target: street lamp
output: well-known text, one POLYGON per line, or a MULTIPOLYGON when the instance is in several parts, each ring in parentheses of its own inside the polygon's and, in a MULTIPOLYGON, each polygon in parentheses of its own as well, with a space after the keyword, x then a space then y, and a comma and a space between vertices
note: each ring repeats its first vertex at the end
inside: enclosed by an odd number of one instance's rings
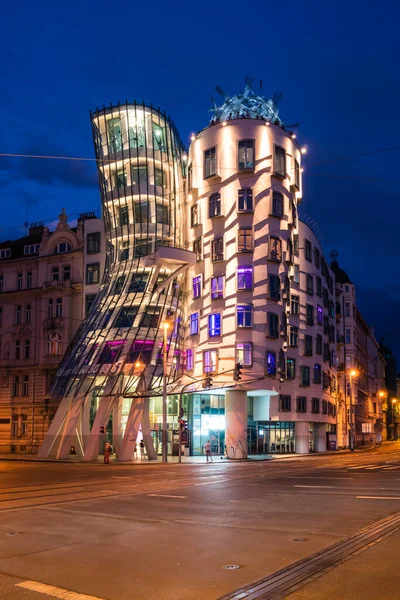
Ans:
POLYGON ((391 422, 392 428, 392 432, 393 442, 395 439, 395 434, 394 436, 395 426, 395 411, 397 400, 398 399, 394 398, 391 400, 392 404, 392 408, 391 412, 392 416, 392 424, 391 422))
POLYGON ((354 452, 354 426, 353 412, 352 391, 352 379, 353 377, 357 377, 359 374, 357 370, 353 369, 351 369, 349 373, 350 379, 350 438, 349 442, 350 450, 354 452))
POLYGON ((162 462, 167 464, 167 455, 168 457, 167 448, 168 439, 167 436, 167 332, 170 327, 170 323, 166 320, 163 325, 163 400, 162 435, 162 462))

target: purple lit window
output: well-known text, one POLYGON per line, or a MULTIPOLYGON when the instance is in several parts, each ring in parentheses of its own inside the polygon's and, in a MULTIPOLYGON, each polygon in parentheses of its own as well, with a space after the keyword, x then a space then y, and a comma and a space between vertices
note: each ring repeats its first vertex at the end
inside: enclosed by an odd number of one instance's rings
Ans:
POLYGON ((236 361, 242 365, 247 367, 252 366, 252 343, 236 343, 236 361))
POLYGON ((190 334, 193 335, 198 334, 199 326, 199 320, 198 313, 194 313, 190 315, 190 334))
POLYGON ((186 354, 186 370, 193 370, 194 364, 194 354, 193 349, 187 349, 186 354))
POLYGON ((253 286, 253 268, 249 266, 244 267, 239 267, 237 271, 237 286, 238 290, 251 290, 253 286))
POLYGON ((248 305, 238 305, 237 308, 237 327, 252 327, 252 306, 248 305))
POLYGON ((208 320, 208 327, 209 337, 213 337, 220 336, 221 334, 221 317, 220 313, 213 313, 209 315, 208 320))
POLYGON ((266 361, 266 367, 267 375, 271 376, 275 376, 276 374, 276 354, 273 352, 267 352, 266 361))
POLYGON ((150 362, 153 348, 154 344, 154 340, 140 340, 134 342, 131 347, 128 357, 127 362, 130 363, 138 363, 147 364, 150 362))
POLYGON ((322 325, 323 321, 323 310, 321 306, 319 304, 317 307, 317 321, 319 325, 322 325))
POLYGON ((197 276, 193 278, 193 298, 195 299, 200 297, 201 295, 201 276, 197 276))
POLYGON ((213 277, 211 280, 211 298, 214 299, 222 298, 223 296, 223 276, 216 276, 218 277, 213 277))
POLYGON ((105 346, 102 351, 98 361, 99 364, 112 364, 117 360, 123 349, 125 342, 124 340, 120 341, 113 341, 107 342, 105 346))
POLYGON ((209 351, 204 351, 203 356, 203 363, 204 373, 215 373, 217 372, 218 360, 218 351, 216 350, 207 350, 209 351))

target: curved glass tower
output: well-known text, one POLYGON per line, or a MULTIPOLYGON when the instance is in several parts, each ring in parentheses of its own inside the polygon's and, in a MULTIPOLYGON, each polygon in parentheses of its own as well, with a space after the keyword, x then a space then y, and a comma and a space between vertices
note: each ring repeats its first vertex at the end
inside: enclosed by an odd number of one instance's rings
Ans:
POLYGON ((89 315, 82 325, 66 354, 50 391, 51 396, 61 402, 39 454, 44 457, 53 454, 60 458, 69 454, 71 443, 86 460, 96 459, 99 451, 99 437, 112 414, 113 441, 120 460, 130 460, 139 427, 141 428, 149 457, 156 457, 150 435, 147 397, 160 391, 162 384, 163 321, 169 321, 167 350, 168 356, 167 378, 170 383, 181 375, 183 367, 183 336, 181 332, 181 301, 184 273, 194 261, 193 254, 186 249, 183 205, 184 193, 184 148, 174 125, 166 114, 144 103, 134 102, 96 110, 91 116, 104 220, 108 247, 105 273, 100 290, 89 315))

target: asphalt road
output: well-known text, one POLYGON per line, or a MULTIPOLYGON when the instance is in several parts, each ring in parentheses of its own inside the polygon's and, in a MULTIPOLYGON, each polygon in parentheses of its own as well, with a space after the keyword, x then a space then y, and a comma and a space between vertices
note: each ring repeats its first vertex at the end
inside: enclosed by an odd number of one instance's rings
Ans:
MULTIPOLYGON (((94 597, 106 600, 213 600, 287 566, 355 533, 374 522, 400 511, 400 441, 372 451, 247 463, 177 464, 92 465, 7 461, 0 461, 0 600, 45 600, 49 598, 63 598, 67 600, 89 600, 94 597), (239 569, 227 570, 226 565, 238 565, 239 569)), ((386 552, 390 539, 392 555, 398 549, 399 535, 395 535, 361 554, 367 560, 369 553, 386 552)), ((318 584, 314 581, 313 598, 327 598, 326 594, 318 596, 318 584)), ((338 591, 328 595, 331 599, 342 598, 338 591)), ((388 576, 381 571, 382 580, 388 576)))

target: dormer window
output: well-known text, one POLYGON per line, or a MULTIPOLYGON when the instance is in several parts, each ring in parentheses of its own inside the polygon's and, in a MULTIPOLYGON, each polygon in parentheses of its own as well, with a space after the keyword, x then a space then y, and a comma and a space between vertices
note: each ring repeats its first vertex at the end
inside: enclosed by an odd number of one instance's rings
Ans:
POLYGON ((9 258, 11 255, 11 248, 6 248, 4 249, 0 249, 0 259, 2 259, 9 258))
POLYGON ((56 247, 54 252, 55 254, 59 254, 63 253, 70 252, 72 249, 70 244, 66 242, 60 242, 56 247))
POLYGON ((40 244, 30 244, 32 245, 28 245, 24 246, 24 255, 26 255, 35 254, 39 252, 39 248, 40 244))

